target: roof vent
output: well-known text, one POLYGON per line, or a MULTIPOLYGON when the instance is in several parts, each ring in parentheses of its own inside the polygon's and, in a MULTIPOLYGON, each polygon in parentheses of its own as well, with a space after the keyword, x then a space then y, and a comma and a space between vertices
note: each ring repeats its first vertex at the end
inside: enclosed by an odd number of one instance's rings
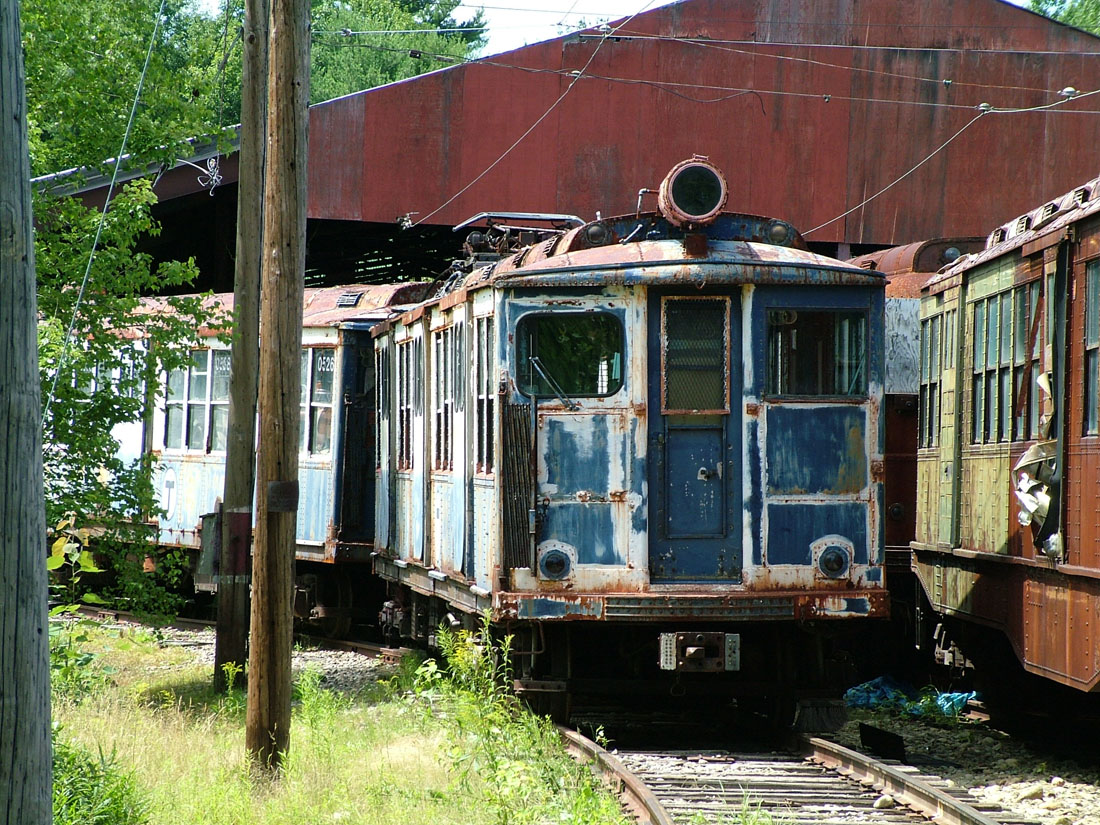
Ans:
POLYGON ((1045 221, 1051 218, 1058 210, 1058 206, 1057 202, 1049 202, 1042 207, 1039 217, 1039 221, 1045 221))
POLYGON ((1073 206, 1078 207, 1083 206, 1088 201, 1090 194, 1088 187, 1081 187, 1073 192, 1073 206))
POLYGON ((1021 234, 1027 231, 1031 226, 1031 218, 1027 215, 1023 215, 1016 220, 1014 234, 1021 234))
POLYGON ((999 227, 993 231, 990 237, 990 246, 994 246, 1003 242, 1007 236, 1007 230, 1003 227, 999 227))
POLYGON ((344 292, 337 298, 336 305, 338 307, 354 307, 358 305, 362 297, 363 293, 361 292, 344 292))

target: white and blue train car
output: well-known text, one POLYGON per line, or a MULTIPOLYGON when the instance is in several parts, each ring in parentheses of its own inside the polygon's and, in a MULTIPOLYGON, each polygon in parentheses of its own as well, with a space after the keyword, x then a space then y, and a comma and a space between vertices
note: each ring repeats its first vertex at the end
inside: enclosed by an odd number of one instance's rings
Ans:
POLYGON ((809 252, 794 227, 780 220, 724 212, 726 183, 714 167, 696 158, 676 166, 660 189, 659 213, 641 213, 539 233, 497 223, 468 237, 471 264, 457 272, 425 302, 374 327, 378 380, 375 572, 391 584, 383 622, 393 637, 429 638, 441 619, 464 623, 485 610, 496 625, 514 632, 517 688, 559 712, 571 694, 640 689, 735 696, 812 727, 827 726, 842 657, 837 638, 857 638, 868 620, 889 614, 883 579, 883 276, 809 252))
MULTIPOLYGON (((300 505, 298 510, 296 555, 299 593, 295 603, 306 614, 325 615, 330 631, 339 632, 348 627, 355 594, 346 571, 329 575, 335 562, 368 563, 374 540, 373 470, 374 362, 370 328, 397 306, 409 304, 423 296, 423 283, 306 288, 304 295, 301 365, 301 406, 299 472, 300 505)), ((156 459, 156 483, 161 511, 157 524, 159 545, 184 549, 196 557, 207 541, 201 560, 196 560, 196 583, 200 589, 216 589, 217 561, 213 552, 214 520, 224 490, 231 354, 228 344, 209 331, 200 331, 187 367, 161 376, 165 388, 139 436, 156 459)), ((215 295, 209 300, 229 314, 233 308, 233 294, 215 295)))

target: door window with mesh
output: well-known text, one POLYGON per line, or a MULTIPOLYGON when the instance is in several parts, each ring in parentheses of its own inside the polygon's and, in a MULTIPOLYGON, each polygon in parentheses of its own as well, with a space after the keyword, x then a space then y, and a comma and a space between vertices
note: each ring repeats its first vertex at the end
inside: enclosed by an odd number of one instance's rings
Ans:
POLYGON ((729 300, 725 298, 666 298, 662 305, 662 413, 729 413, 729 300))

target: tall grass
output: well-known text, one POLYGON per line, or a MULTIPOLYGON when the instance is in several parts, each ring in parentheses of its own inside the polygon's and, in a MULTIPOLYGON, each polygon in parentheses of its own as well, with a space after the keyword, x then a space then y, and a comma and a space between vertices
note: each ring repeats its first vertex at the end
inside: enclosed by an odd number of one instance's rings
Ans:
POLYGON ((521 710, 500 686, 501 671, 492 669, 492 654, 473 636, 447 637, 454 643, 443 665, 411 663, 388 681, 356 697, 326 690, 316 672, 301 673, 296 682, 290 747, 281 776, 272 781, 250 771, 244 747, 244 693, 213 694, 210 671, 191 664, 185 651, 159 649, 153 639, 128 639, 89 630, 86 645, 98 653, 86 667, 113 669, 77 696, 54 693, 54 717, 60 721, 62 742, 92 754, 109 753, 117 770, 132 777, 140 799, 141 820, 106 820, 96 825, 179 825, 297 825, 301 823, 491 825, 553 822, 580 825, 617 825, 623 821, 613 798, 601 791, 589 773, 564 756, 550 724, 521 710))

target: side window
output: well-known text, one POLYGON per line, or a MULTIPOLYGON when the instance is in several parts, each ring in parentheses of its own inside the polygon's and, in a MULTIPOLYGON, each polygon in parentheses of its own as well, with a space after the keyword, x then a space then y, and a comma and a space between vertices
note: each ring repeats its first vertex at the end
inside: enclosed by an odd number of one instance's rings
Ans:
POLYGON ((388 431, 390 395, 390 378, 388 353, 389 349, 380 345, 374 350, 376 390, 375 401, 376 408, 374 436, 376 469, 381 469, 382 455, 386 447, 383 443, 383 433, 384 427, 388 431))
POLYGON ((453 349, 454 327, 448 327, 433 334, 433 349, 434 383, 432 397, 434 448, 434 469, 447 470, 452 468, 452 441, 451 437, 454 411, 454 398, 455 354, 453 349))
POLYGON ((927 448, 937 446, 939 433, 939 400, 941 365, 941 330, 943 323, 943 316, 938 315, 922 321, 921 332, 919 422, 919 446, 927 448))
POLYGON ((227 350, 192 349, 189 366, 171 371, 168 376, 165 403, 165 448, 202 452, 222 451, 226 450, 231 353, 227 350))
POLYGON ((210 401, 211 417, 211 434, 210 445, 211 451, 225 451, 227 446, 231 354, 228 350, 212 350, 211 385, 211 397, 210 401))
POLYGON ((300 436, 299 449, 310 454, 328 454, 331 449, 333 406, 333 392, 335 368, 335 349, 331 347, 318 347, 301 350, 300 436))
POLYGON ((397 410, 398 444, 397 469, 406 470, 412 468, 412 441, 413 393, 412 364, 413 342, 407 341, 396 345, 397 373, 397 410))
POLYGON ((183 405, 186 390, 187 372, 185 368, 171 370, 168 376, 167 383, 165 409, 165 447, 171 449, 183 449, 183 422, 184 418, 183 405))
POLYGON ((861 396, 867 393, 867 329, 865 313, 858 311, 837 312, 774 309, 768 311, 768 354, 766 392, 771 395, 818 396, 861 396))
POLYGON ((527 395, 577 397, 610 395, 622 388, 623 328, 619 319, 607 313, 533 314, 522 317, 517 326, 517 377, 520 391, 527 395))
POLYGON ((474 319, 474 391, 476 411, 475 424, 476 460, 476 471, 483 473, 492 473, 494 464, 494 432, 495 396, 496 390, 493 380, 493 369, 494 353, 493 334, 494 322, 492 316, 474 319))
POLYGON ((1086 267, 1084 338, 1085 349, 1084 358, 1084 398, 1083 423, 1084 435, 1094 435, 1100 433, 1100 404, 1098 404, 1098 370, 1100 370, 1100 258, 1089 262, 1086 267))

